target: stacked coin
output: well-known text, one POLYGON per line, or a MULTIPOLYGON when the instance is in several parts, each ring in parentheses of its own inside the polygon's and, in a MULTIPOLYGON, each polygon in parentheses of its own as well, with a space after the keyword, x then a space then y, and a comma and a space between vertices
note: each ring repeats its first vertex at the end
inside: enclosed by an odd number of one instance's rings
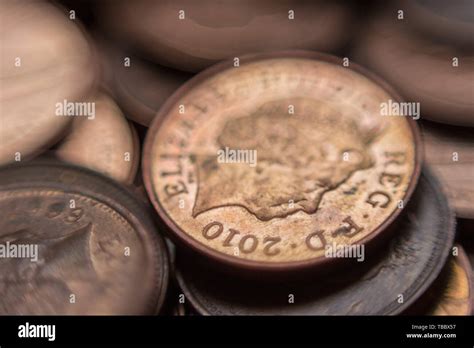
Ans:
POLYGON ((355 58, 385 78, 397 88, 408 101, 420 103, 422 118, 455 125, 474 126, 474 58, 473 54, 474 8, 472 1, 458 0, 448 1, 396 1, 388 8, 383 9, 371 19, 366 29, 358 40, 355 58), (437 18, 444 29, 440 30, 440 26, 431 24, 437 18))
POLYGON ((135 180, 140 158, 140 143, 133 124, 127 121, 115 101, 95 88, 99 73, 95 50, 74 12, 39 1, 3 1, 1 5, 2 35, 1 105, 0 202, 0 257, 2 299, 0 303, 0 314, 156 314, 162 310, 168 285, 169 265, 166 247, 159 233, 150 210, 128 188, 135 180), (40 154, 40 158, 29 160, 40 154))
POLYGON ((474 202, 472 191, 473 134, 468 127, 438 125, 419 118, 472 127, 472 38, 469 18, 438 1, 430 7, 425 1, 395 2, 369 13, 369 26, 361 31, 356 41, 348 42, 358 21, 348 2, 330 1, 149 1, 104 1, 86 6, 65 0, 62 8, 44 1, 3 1, 1 19, 10 25, 2 26, 2 77, 0 139, 0 289, 0 314, 29 314, 316 315, 471 314, 473 307, 472 269, 468 261, 474 202), (465 218, 457 226, 465 230, 455 244, 455 216, 465 218), (354 63, 347 49, 354 49, 354 57, 371 70, 354 63))
POLYGON ((65 101, 76 102, 87 96, 93 87, 95 76, 91 46, 79 27, 71 22, 66 15, 50 4, 36 1, 15 1, 7 0, 0 3, 1 29, 1 73, 2 87, 0 93, 1 112, 0 119, 0 137, 2 144, 0 152, 0 165, 28 158, 46 150, 62 136, 71 120, 58 106, 65 101))
POLYGON ((178 254, 176 277, 186 299, 198 313, 219 315, 300 314, 401 314, 420 298, 439 274, 451 250, 454 238, 454 222, 449 206, 437 180, 426 167, 417 186, 422 158, 418 130, 411 118, 381 118, 380 105, 400 98, 387 85, 358 66, 344 67, 342 59, 305 52, 285 52, 241 57, 241 65, 236 67, 228 60, 194 77, 167 101, 153 122, 147 135, 143 158, 145 182, 148 193, 164 225, 181 248, 178 254), (341 257, 352 259, 335 267, 341 257))
POLYGON ((448 196, 455 210, 458 217, 474 219, 474 139, 471 128, 465 127, 447 126, 445 125, 441 126, 434 123, 424 122, 422 127, 424 144, 425 146, 426 160, 436 172, 447 190, 448 196))
POLYGON ((131 2, 122 0, 118 1, 102 1, 100 16, 103 20, 102 24, 106 31, 121 41, 127 43, 143 54, 162 64, 186 71, 197 72, 225 58, 236 57, 245 53, 289 49, 309 49, 332 51, 339 49, 349 39, 348 34, 352 32, 354 21, 350 6, 346 3, 335 1, 314 1, 262 0, 258 1, 246 0, 236 1, 228 0, 220 1, 206 0, 197 2, 190 0, 162 0, 158 1, 142 0, 131 2))

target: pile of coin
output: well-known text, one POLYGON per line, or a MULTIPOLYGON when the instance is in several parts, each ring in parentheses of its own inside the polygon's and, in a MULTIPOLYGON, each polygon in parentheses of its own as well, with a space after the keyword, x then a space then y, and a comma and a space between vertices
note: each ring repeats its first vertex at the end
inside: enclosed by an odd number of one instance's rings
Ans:
POLYGON ((424 21, 435 20, 442 4, 395 2, 367 14, 370 26, 361 26, 364 10, 344 1, 192 1, 148 1, 55 2, 6 0, 0 4, 2 57, 0 104, 0 284, 0 314, 324 315, 472 314, 474 293, 469 253, 470 226, 455 243, 457 217, 467 226, 474 217, 474 143, 471 128, 474 66, 470 62, 471 38, 459 34, 473 23, 450 10, 443 32, 433 31, 424 21), (424 118, 455 125, 441 126, 424 118), (437 43, 447 48, 430 50, 437 43), (448 92, 437 81, 449 84, 448 92))

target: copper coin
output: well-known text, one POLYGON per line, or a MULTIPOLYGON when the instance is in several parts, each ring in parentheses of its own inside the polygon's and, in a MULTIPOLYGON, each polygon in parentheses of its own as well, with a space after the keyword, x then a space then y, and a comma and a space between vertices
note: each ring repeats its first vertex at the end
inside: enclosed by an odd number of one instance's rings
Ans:
POLYGON ((409 24, 410 18, 408 13, 406 19, 400 20, 396 17, 398 12, 394 11, 387 14, 382 14, 370 21, 364 33, 358 40, 355 55, 358 62, 365 65, 375 72, 379 74, 399 90, 408 101, 420 103, 421 118, 449 124, 469 126, 474 126, 474 57, 470 53, 456 47, 426 37, 413 30, 409 24))
POLYGON ((461 47, 472 50, 472 46, 474 43, 474 3, 470 0, 452 0, 448 1, 440 0, 404 0, 399 2, 399 8, 404 9, 408 16, 413 19, 409 24, 425 34, 438 40, 442 40, 447 43, 451 44, 455 43, 461 47))
POLYGON ((326 247, 335 244, 364 244, 383 232, 399 214, 411 195, 418 179, 421 154, 418 129, 413 121, 404 117, 380 116, 381 104, 398 97, 392 91, 357 67, 345 68, 339 58, 301 51, 246 57, 238 69, 230 62, 224 62, 190 80, 161 108, 148 133, 144 151, 144 179, 148 193, 160 217, 172 231, 172 235, 193 249, 221 263, 247 269, 286 271, 330 263, 333 259, 324 256, 326 247))
POLYGON ((203 0, 198 2, 191 0, 140 0, 132 2, 116 0, 102 3, 100 15, 105 31, 116 37, 118 41, 130 44, 148 58, 168 66, 185 71, 197 72, 221 60, 249 53, 291 49, 313 49, 323 51, 333 51, 342 47, 347 41, 353 31, 354 18, 352 9, 347 3, 336 1, 318 1, 258 0, 223 1, 203 0))
POLYGON ((131 184, 134 180, 138 168, 140 151, 138 136, 132 124, 126 120, 120 109, 111 98, 104 94, 99 94, 90 102, 94 107, 94 117, 75 117, 70 132, 54 150, 55 155, 61 160, 97 171, 122 183, 131 184))
POLYGON ((163 240, 159 235, 147 210, 127 191, 111 180, 88 170, 49 161, 45 163, 29 162, 21 166, 5 167, 0 170, 0 252, 0 287, 2 295, 0 302, 0 314, 54 315, 61 314, 89 315, 144 314, 157 313, 162 306, 168 282, 168 258, 163 240))
POLYGON ((111 65, 111 73, 112 87, 117 101, 124 110, 126 117, 144 126, 148 127, 157 113, 159 109, 173 92, 193 75, 155 64, 142 59, 137 56, 122 51, 110 50, 108 59, 111 65))
POLYGON ((0 145, 0 164, 23 160, 46 150, 62 136, 72 118, 58 112, 57 104, 79 102, 88 94, 93 87, 95 79, 94 57, 89 43, 78 26, 65 14, 47 2, 33 1, 15 1, 7 0, 0 3, 1 24, 0 38, 1 44, 1 68, 0 77, 3 85, 0 91, 0 145))
POLYGON ((468 258, 464 250, 460 245, 456 245, 457 256, 451 256, 444 271, 433 285, 425 296, 429 299, 430 303, 425 313, 429 315, 471 315, 473 310, 474 300, 473 279, 471 266, 468 258))
POLYGON ((469 218, 474 218, 474 141, 473 132, 470 128, 442 125, 431 123, 424 123, 422 129, 423 141, 426 161, 431 166, 438 176, 447 192, 451 204, 454 208, 458 217, 469 218))
POLYGON ((308 277, 305 282, 287 282, 276 285, 259 281, 243 281, 237 278, 192 265, 178 255, 179 271, 177 275, 181 288, 187 299, 200 314, 209 315, 389 315, 400 314, 415 302, 426 290, 438 276, 449 255, 454 239, 454 219, 444 195, 439 189, 439 183, 430 173, 424 170, 414 195, 406 209, 400 217, 402 224, 387 248, 383 248, 378 256, 370 255, 357 267, 352 265, 339 273, 323 277, 308 277))

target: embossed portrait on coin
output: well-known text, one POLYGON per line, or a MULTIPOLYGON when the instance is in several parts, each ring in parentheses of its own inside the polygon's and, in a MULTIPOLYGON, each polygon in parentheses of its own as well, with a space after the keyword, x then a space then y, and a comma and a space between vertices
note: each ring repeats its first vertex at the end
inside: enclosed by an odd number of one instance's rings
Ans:
POLYGON ((38 245, 38 260, 34 262, 27 258, 10 258, 0 259, 0 292, 3 296, 4 301, 0 304, 0 312, 9 313, 13 309, 18 313, 31 313, 37 310, 45 314, 55 314, 57 309, 67 307, 70 294, 75 292, 78 286, 84 289, 91 289, 96 286, 98 277, 91 260, 89 244, 92 232, 92 225, 88 224, 65 234, 53 235, 38 222, 35 229, 22 229, 0 236, 0 243, 4 245, 8 242, 19 246, 38 245))
POLYGON ((261 220, 266 221, 275 218, 282 218, 301 210, 309 214, 315 213, 325 193, 336 188, 347 180, 353 173, 373 166, 373 158, 371 152, 371 144, 381 131, 378 125, 369 129, 359 125, 356 119, 338 113, 327 103, 301 98, 269 102, 263 105, 254 113, 227 121, 216 141, 218 148, 256 150, 258 160, 255 166, 244 163, 218 163, 215 154, 196 155, 196 165, 198 173, 198 191, 193 210, 194 217, 206 211, 225 206, 241 206, 261 220), (295 112, 289 113, 289 106, 295 112))

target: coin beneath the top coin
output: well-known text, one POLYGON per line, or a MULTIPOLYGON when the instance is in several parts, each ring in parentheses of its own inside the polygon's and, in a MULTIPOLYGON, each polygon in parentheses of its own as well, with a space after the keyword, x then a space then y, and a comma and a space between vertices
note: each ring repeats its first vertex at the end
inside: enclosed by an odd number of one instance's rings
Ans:
POLYGON ((87 170, 47 161, 43 163, 31 162, 21 166, 7 167, 0 170, 0 262, 0 314, 43 315, 72 314, 83 315, 154 314, 161 309, 168 283, 169 270, 167 253, 162 239, 158 234, 148 211, 128 192, 111 180, 87 170))
POLYGON ((444 271, 426 294, 429 299, 429 304, 425 313, 429 315, 472 315, 474 300, 474 294, 472 280, 472 269, 468 258, 464 250, 460 245, 456 245, 458 254, 450 258, 446 266, 444 271))
POLYGON ((446 198, 440 190, 438 181, 428 172, 424 170, 414 195, 406 209, 400 217, 401 222, 394 237, 387 248, 383 248, 378 255, 367 253, 366 258, 359 266, 354 265, 329 276, 314 276, 298 282, 285 282, 277 285, 260 280, 244 281, 233 276, 210 271, 208 267, 203 267, 192 264, 178 254, 178 267, 177 278, 187 301, 201 314, 208 315, 393 315, 402 313, 416 301, 436 279, 445 264, 454 241, 454 216, 450 211, 446 198))
POLYGON ((251 56, 242 59, 238 68, 231 62, 224 62, 196 76, 179 89, 160 110, 147 135, 144 153, 144 178, 148 194, 161 218, 178 239, 194 249, 224 264, 246 269, 285 271, 322 265, 335 259, 324 256, 328 246, 364 244, 382 233, 399 214, 411 195, 418 179, 421 153, 418 130, 413 120, 402 117, 383 116, 382 108, 399 98, 386 86, 357 67, 345 68, 342 59, 308 52, 281 52, 275 54, 251 56))

